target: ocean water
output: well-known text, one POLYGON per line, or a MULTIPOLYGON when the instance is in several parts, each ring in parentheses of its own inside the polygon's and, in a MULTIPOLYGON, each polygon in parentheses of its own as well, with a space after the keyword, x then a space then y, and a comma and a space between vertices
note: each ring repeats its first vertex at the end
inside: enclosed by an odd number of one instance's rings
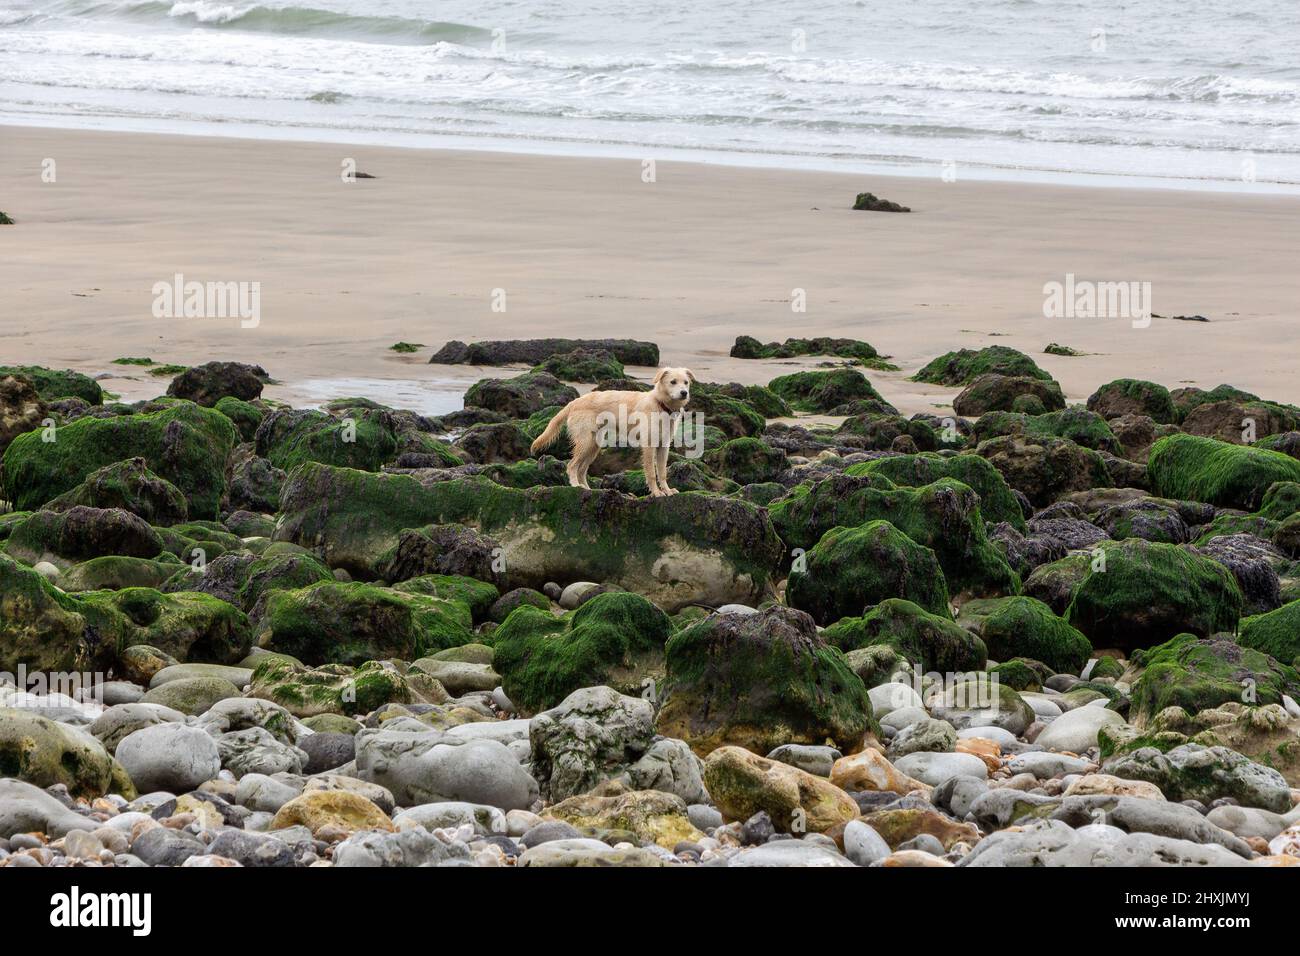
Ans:
POLYGON ((1084 179, 1096 175, 1202 188, 1261 189, 1300 185, 1300 4, 1295 0, 892 0, 473 0, 303 0, 302 4, 211 0, 0 0, 0 122, 609 155, 990 178, 1084 179))

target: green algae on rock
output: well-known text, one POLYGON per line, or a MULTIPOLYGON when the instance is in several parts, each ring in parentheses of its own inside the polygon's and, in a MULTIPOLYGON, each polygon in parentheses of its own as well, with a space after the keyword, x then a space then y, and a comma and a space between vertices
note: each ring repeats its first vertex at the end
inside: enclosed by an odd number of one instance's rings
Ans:
POLYGON ((944 615, 933 614, 912 602, 897 598, 890 598, 880 602, 860 617, 846 617, 825 628, 821 635, 825 641, 847 653, 868 647, 887 646, 912 663, 918 673, 955 673, 984 670, 987 660, 987 650, 981 638, 944 615))
POLYGON ((1201 501, 1225 507, 1253 510, 1261 504, 1269 488, 1276 482, 1300 482, 1300 461, 1283 454, 1256 447, 1235 445, 1213 439, 1184 434, 1163 437, 1153 445, 1149 456, 1147 470, 1153 493, 1165 497, 1201 501))

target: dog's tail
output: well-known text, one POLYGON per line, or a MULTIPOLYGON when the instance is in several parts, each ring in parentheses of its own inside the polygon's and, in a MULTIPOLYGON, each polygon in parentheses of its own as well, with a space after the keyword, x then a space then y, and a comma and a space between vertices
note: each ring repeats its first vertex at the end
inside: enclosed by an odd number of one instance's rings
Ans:
POLYGON ((566 406, 553 417, 544 430, 531 444, 530 450, 533 455, 546 448, 555 442, 569 414, 569 408, 566 406))

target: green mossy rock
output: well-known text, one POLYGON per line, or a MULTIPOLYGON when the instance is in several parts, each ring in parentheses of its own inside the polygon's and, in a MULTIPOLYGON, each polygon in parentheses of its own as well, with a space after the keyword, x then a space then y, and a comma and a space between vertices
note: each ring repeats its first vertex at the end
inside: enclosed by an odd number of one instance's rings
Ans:
POLYGON ((1300 673, 1263 652, 1241 646, 1226 634, 1204 639, 1191 634, 1180 634, 1164 644, 1134 653, 1133 663, 1145 668, 1132 689, 1132 719, 1137 726, 1144 727, 1150 719, 1167 707, 1178 706, 1193 715, 1226 703, 1279 704, 1283 694, 1300 695, 1300 673))
POLYGON ((1087 638, 1040 600, 1026 596, 1013 596, 1003 600, 983 619, 980 633, 990 656, 996 660, 1005 661, 1015 658, 1026 658, 1044 663, 1056 673, 1078 675, 1092 654, 1092 647, 1087 638))
POLYGON ((255 404, 230 396, 225 396, 216 402, 214 408, 231 420, 238 430, 242 441, 247 442, 254 441, 257 429, 265 417, 263 410, 255 404))
POLYGON ((529 714, 553 707, 578 688, 602 684, 637 697, 663 675, 663 648, 672 630, 667 614, 636 594, 612 592, 598 595, 574 611, 558 617, 548 611, 526 604, 515 609, 495 631, 493 666, 502 676, 502 686, 510 700, 529 714))
POLYGON ((256 453, 287 473, 303 462, 314 462, 375 472, 396 457, 398 446, 393 415, 382 409, 346 409, 339 417, 310 409, 278 409, 265 417, 255 435, 256 453))
POLYGON ((1121 542, 1103 542, 1098 545, 1104 556, 1104 564, 1095 558, 1075 591, 1064 619, 1084 633, 1095 647, 1111 647, 1129 650, 1157 645, 1187 631, 1203 638, 1222 631, 1235 632, 1245 599, 1235 578, 1223 565, 1179 546, 1130 538, 1121 542))
POLYGON ((1283 454, 1249 446, 1234 445, 1214 439, 1181 434, 1164 437, 1153 445, 1148 461, 1147 472, 1153 493, 1165 497, 1207 502, 1212 504, 1251 511, 1260 506, 1266 493, 1274 482, 1300 482, 1300 461, 1283 454))
POLYGON ((533 369, 534 372, 545 372, 564 382, 597 383, 607 379, 616 379, 625 377, 625 368, 611 352, 601 349, 576 349, 570 352, 551 355, 533 369))
POLYGON ((40 511, 34 513, 14 529, 5 543, 5 549, 10 555, 31 565, 47 560, 65 571, 77 562, 108 555, 144 558, 156 558, 163 550, 163 542, 158 533, 140 517, 123 510, 75 506, 64 512, 40 511))
POLYGON ((120 649, 139 644, 147 645, 182 661, 235 665, 246 656, 250 647, 251 631, 247 617, 231 604, 205 593, 183 591, 166 594, 143 586, 111 591, 87 592, 76 596, 76 607, 99 633, 118 634, 117 644, 120 649))
POLYGON ((969 417, 977 417, 991 411, 1025 411, 1034 415, 1065 409, 1065 399, 1060 387, 1055 381, 1029 376, 1011 376, 992 373, 979 376, 969 383, 953 401, 953 407, 957 414, 969 417))
POLYGON ((308 587, 316 583, 334 580, 332 571, 312 555, 305 553, 277 554, 260 557, 249 566, 244 580, 238 591, 239 604, 246 611, 250 611, 265 594, 277 590, 293 590, 308 587))
POLYGON ((980 510, 985 522, 1007 522, 1023 533, 1026 529, 1026 522, 1021 508, 1015 496, 1000 473, 985 459, 972 454, 944 455, 923 453, 882 458, 849 466, 844 473, 851 475, 882 475, 898 486, 918 488, 948 477, 968 486, 978 493, 980 510))
POLYGON ((393 590, 406 593, 426 595, 464 604, 470 611, 472 621, 477 624, 487 620, 500 595, 499 589, 492 583, 458 575, 428 574, 409 579, 393 586, 393 590))
POLYGON ((20 665, 31 671, 80 671, 89 669, 92 663, 106 664, 116 655, 117 647, 109 636, 92 627, 78 611, 75 600, 48 583, 39 573, 7 556, 0 553, 0 671, 15 673, 20 665))
POLYGON ((262 662, 254 669, 248 696, 271 701, 281 705, 297 718, 318 718, 324 715, 366 715, 388 704, 408 704, 417 701, 416 696, 402 675, 378 661, 368 662, 354 668, 335 663, 312 668, 273 656, 262 662))
POLYGON ((1170 392, 1164 386, 1147 381, 1123 378, 1115 380, 1098 388, 1087 400, 1087 408, 1108 420, 1131 414, 1150 417, 1158 424, 1176 423, 1181 417, 1173 402, 1170 392))
POLYGON ((173 484, 149 470, 144 458, 135 457, 108 465, 91 473, 81 484, 48 502, 42 510, 65 511, 79 505, 104 509, 119 508, 137 515, 152 525, 167 526, 187 521, 188 507, 185 495, 173 484))
POLYGON ((1003 594, 1020 590, 1018 578, 986 534, 978 494, 968 486, 947 477, 916 488, 899 487, 881 474, 858 476, 840 474, 809 484, 801 484, 768 506, 768 512, 779 535, 789 548, 811 549, 833 526, 854 527, 873 520, 887 520, 918 544, 934 550, 951 593, 1003 594))
POLYGON ((554 375, 540 371, 532 371, 509 379, 484 379, 477 382, 466 391, 463 404, 468 408, 472 407, 483 408, 498 412, 512 419, 524 419, 549 406, 563 406, 579 397, 579 393, 570 386, 565 385, 554 375))
POLYGON ((943 573, 933 551, 916 543, 887 520, 874 520, 856 527, 832 527, 802 559, 804 570, 791 570, 785 599, 790 606, 808 612, 819 625, 827 626, 843 618, 862 614, 865 608, 891 598, 903 598, 934 614, 949 615, 949 596, 943 573))
POLYGON ((158 589, 176 572, 179 566, 175 562, 115 555, 94 558, 76 565, 59 579, 59 585, 66 593, 103 590, 118 590, 130 587, 144 587, 158 589))
POLYGON ((979 350, 962 349, 944 354, 931 361, 911 378, 915 381, 952 387, 967 385, 981 375, 994 374, 1013 376, 1026 376, 1050 381, 1050 374, 1040 368, 1032 358, 1017 350, 1004 346, 990 346, 979 350))
POLYGON ((877 646, 887 646, 912 663, 917 672, 950 674, 985 669, 987 652, 983 641, 975 634, 954 622, 946 615, 933 614, 909 601, 892 598, 881 602, 861 617, 847 617, 826 628, 821 635, 826 642, 846 652, 877 646))
POLYGON ((481 477, 440 482, 425 487, 409 475, 373 474, 309 463, 296 469, 285 486, 276 538, 320 548, 326 562, 360 577, 375 577, 377 562, 404 529, 446 523, 463 523, 498 541, 505 561, 504 588, 541 587, 549 581, 591 581, 612 584, 641 594, 669 612, 688 604, 755 603, 767 594, 784 550, 765 512, 745 502, 691 492, 658 499, 631 499, 617 492, 566 487, 508 489, 481 477))
POLYGON ((1243 618, 1240 623, 1239 643, 1244 647, 1267 654, 1288 665, 1300 668, 1300 599, 1288 603, 1270 612, 1243 618))
POLYGON ((397 591, 364 583, 327 581, 296 590, 274 590, 267 594, 257 636, 257 646, 293 656, 308 665, 331 663, 358 665, 367 661, 395 658, 410 661, 442 648, 471 642, 474 637, 468 626, 469 611, 462 605, 425 595, 397 591))
POLYGON ((1023 435, 1034 440, 1066 438, 1086 448, 1118 454, 1122 451, 1120 443, 1103 417, 1080 406, 1070 406, 1061 410, 1040 415, 1028 415, 1007 411, 991 411, 984 414, 974 423, 973 430, 976 443, 1002 435, 1023 435))
POLYGON ((859 400, 868 400, 879 404, 891 414, 896 414, 896 409, 889 405, 865 376, 850 367, 828 371, 804 371, 778 377, 769 382, 768 388, 785 401, 794 409, 814 413, 825 413, 859 400))
POLYGON ((11 375, 22 376, 31 381, 42 399, 48 402, 71 397, 79 398, 93 406, 103 404, 104 394, 100 385, 87 375, 69 370, 59 370, 36 366, 0 366, 0 378, 11 375))
POLYGON ((1025 495, 1035 507, 1044 507, 1070 492, 1110 487, 1114 484, 1101 453, 1079 445, 1067 439, 1050 438, 1034 439, 1026 435, 1010 434, 982 441, 975 449, 975 454, 989 461, 1003 476, 1009 486, 1025 495))
POLYGON ((1020 658, 1015 658, 987 669, 988 673, 995 676, 999 682, 1019 692, 1040 692, 1042 685, 1042 676, 1032 665, 1032 661, 1020 658))
POLYGON ((810 615, 788 608, 773 605, 755 614, 715 614, 675 635, 668 641, 666 692, 655 723, 658 733, 685 740, 701 757, 721 746, 734 744, 764 754, 783 743, 832 744, 846 754, 860 750, 865 733, 878 731, 865 685, 849 667, 841 652, 823 642, 810 615))
POLYGON ((788 468, 784 450, 772 448, 759 438, 739 438, 730 441, 708 453, 705 459, 708 466, 714 473, 743 485, 772 481, 788 468))
POLYGON ((868 343, 853 339, 822 337, 810 338, 788 338, 782 343, 773 342, 765 344, 750 336, 737 336, 729 354, 733 358, 756 359, 788 358, 802 356, 830 356, 868 361, 880 358, 877 350, 868 343))
POLYGON ((225 462, 239 435, 230 420, 217 411, 177 400, 156 411, 104 418, 82 417, 57 429, 55 441, 43 442, 41 432, 29 432, 16 438, 6 450, 0 470, 4 492, 18 510, 33 510, 78 486, 100 467, 135 457, 143 458, 149 471, 170 482, 185 495, 191 518, 216 518, 226 486, 225 462))
MULTIPOLYGON (((707 386, 701 390, 698 384, 692 392, 682 424, 690 424, 693 415, 701 415, 705 424, 705 447, 716 447, 716 443, 708 438, 712 429, 716 429, 724 440, 760 436, 766 427, 765 416, 747 401, 711 390, 707 386)), ((697 442, 700 436, 692 435, 697 442)))

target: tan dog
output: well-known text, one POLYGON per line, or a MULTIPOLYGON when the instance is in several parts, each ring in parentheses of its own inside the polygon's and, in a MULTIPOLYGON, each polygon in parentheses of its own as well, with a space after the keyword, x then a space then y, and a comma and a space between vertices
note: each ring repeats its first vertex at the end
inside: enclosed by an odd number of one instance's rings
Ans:
POLYGON ((656 374, 651 391, 592 391, 571 402, 558 412, 530 447, 534 455, 554 442, 565 426, 574 449, 567 470, 571 486, 589 488, 586 473, 603 447, 641 447, 644 475, 652 497, 677 494, 667 483, 667 465, 669 450, 677 423, 689 398, 689 386, 696 380, 691 370, 684 368, 663 368, 656 374))

